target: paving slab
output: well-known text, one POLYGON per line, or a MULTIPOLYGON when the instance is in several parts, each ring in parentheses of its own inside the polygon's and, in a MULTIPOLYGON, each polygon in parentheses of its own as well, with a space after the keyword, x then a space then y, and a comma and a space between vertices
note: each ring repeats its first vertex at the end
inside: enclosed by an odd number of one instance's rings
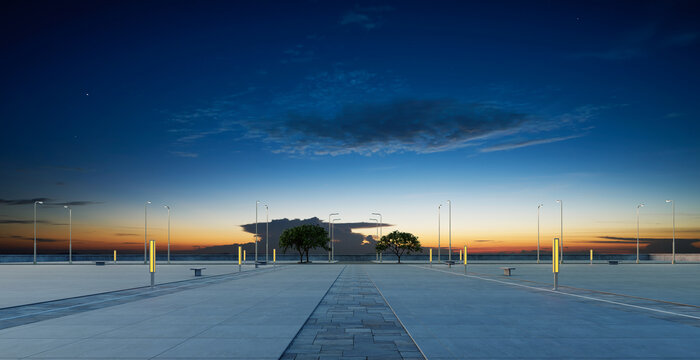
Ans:
POLYGON ((565 295, 442 272, 416 266, 364 265, 365 270, 381 291, 417 344, 429 359, 502 358, 544 359, 549 358, 685 358, 696 358, 700 351, 700 342, 695 341, 700 335, 700 319, 693 319, 565 295))
POLYGON ((56 359, 95 358, 179 358, 278 359, 339 274, 341 267, 324 267, 323 272, 312 266, 289 266, 288 268, 187 290, 180 292, 89 311, 0 330, 0 358, 52 358, 56 359))
MULTIPOLYGON (((0 308, 54 300, 150 285, 150 275, 147 264, 121 264, 100 266, 81 264, 55 264, 24 265, 10 264, 0 264, 0 287, 3 291, 0 301, 0 308)), ((157 284, 195 278, 191 267, 207 267, 203 272, 204 277, 238 272, 238 266, 233 264, 229 265, 195 264, 158 264, 155 280, 157 284)), ((242 267, 243 271, 254 270, 254 265, 247 265, 242 267)))

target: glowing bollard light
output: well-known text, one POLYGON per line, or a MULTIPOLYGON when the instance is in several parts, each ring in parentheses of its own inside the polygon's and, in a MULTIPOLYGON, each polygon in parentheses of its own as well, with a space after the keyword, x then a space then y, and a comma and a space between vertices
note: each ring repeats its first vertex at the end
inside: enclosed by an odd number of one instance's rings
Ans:
POLYGON ((273 268, 276 264, 276 249, 273 249, 273 268))
POLYGON ((113 255, 113 259, 115 260, 113 260, 116 264, 117 260, 117 252, 118 251, 114 250, 113 255))
POLYGON ((155 277, 156 265, 156 257, 155 240, 150 240, 149 245, 149 268, 151 283, 151 288, 155 287, 154 286, 155 277))
POLYGON ((593 264, 593 251, 591 248, 590 253, 590 264, 593 264))
POLYGON ((467 273, 467 247, 465 244, 464 249, 464 253, 463 257, 464 265, 464 272, 465 276, 467 273))
POLYGON ((460 249, 459 257, 459 261, 462 261, 462 250, 460 249))
POLYGON ((559 251, 560 239, 558 238, 554 238, 553 242, 552 255, 552 262, 554 278, 554 286, 553 290, 556 291, 558 290, 558 279, 560 254, 559 251))
POLYGON ((238 260, 239 272, 241 271, 242 259, 242 255, 241 257, 242 249, 240 245, 238 248, 238 260))
POLYGON ((429 262, 431 268, 432 266, 432 261, 433 263, 432 254, 432 248, 430 248, 429 251, 429 262))

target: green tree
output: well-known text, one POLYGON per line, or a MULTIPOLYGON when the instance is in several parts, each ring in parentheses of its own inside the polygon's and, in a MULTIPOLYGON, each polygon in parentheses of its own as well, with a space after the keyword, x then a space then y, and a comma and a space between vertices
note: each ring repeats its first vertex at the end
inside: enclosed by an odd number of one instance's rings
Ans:
POLYGON ((329 240, 326 230, 322 226, 306 224, 284 230, 280 237, 279 242, 281 248, 284 253, 291 248, 298 252, 300 256, 300 263, 304 262, 302 257, 306 254, 306 262, 309 262, 309 250, 320 247, 326 250, 330 250, 327 244, 329 240))
POLYGON ((422 252, 421 244, 416 236, 410 233, 405 232, 393 231, 393 232, 384 236, 376 243, 375 247, 378 252, 382 252, 388 250, 396 255, 398 259, 398 263, 400 263, 400 259, 403 254, 408 255, 414 252, 422 252))

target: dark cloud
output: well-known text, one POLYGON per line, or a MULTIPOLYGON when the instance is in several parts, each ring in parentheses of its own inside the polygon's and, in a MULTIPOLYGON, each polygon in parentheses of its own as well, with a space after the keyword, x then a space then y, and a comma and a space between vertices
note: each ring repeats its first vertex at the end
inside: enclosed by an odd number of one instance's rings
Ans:
POLYGON ((46 205, 70 206, 82 206, 91 205, 102 204, 102 202, 88 201, 69 201, 71 202, 51 203, 46 205))
MULTIPOLYGON (((670 253, 672 249, 672 238, 639 238, 640 246, 640 251, 647 253, 670 253)), ((700 253, 700 239, 685 239, 676 238, 676 253, 700 253)), ((598 237, 605 240, 596 240, 593 242, 600 243, 621 244, 632 245, 636 244, 637 238, 633 237, 602 236, 598 237)))
MULTIPOLYGON (((375 237, 371 236, 366 236, 352 231, 353 229, 364 228, 372 228, 376 227, 376 223, 335 223, 334 228, 335 249, 336 253, 349 254, 373 254, 376 241, 375 237)), ((279 249, 279 237, 285 229, 306 224, 313 224, 321 226, 327 230, 328 228, 328 223, 316 217, 306 219, 284 219, 272 220, 269 225, 269 248, 271 252, 273 248, 279 249)), ((237 253, 238 244, 207 247, 201 248, 197 252, 208 253, 237 253)), ((253 234, 255 234, 255 223, 241 225, 242 229, 249 233, 251 241, 240 245, 246 250, 250 256, 256 247, 253 241, 253 234)), ((258 224, 258 233, 261 239, 258 245, 258 251, 264 253, 265 240, 266 236, 266 225, 263 221, 258 224)), ((327 253, 323 250, 316 250, 311 252, 313 254, 322 254, 327 253)), ((387 223, 383 226, 390 226, 387 223)))
POLYGON ((13 200, 5 199, 0 199, 0 204, 5 205, 31 205, 35 203, 33 202, 40 201, 45 202, 45 203, 51 200, 52 199, 46 198, 34 198, 30 199, 17 199, 13 200))
POLYGON ((136 236, 141 234, 129 233, 116 233, 113 235, 122 237, 127 236, 136 236))
POLYGON ((527 115, 509 111, 482 104, 467 104, 448 99, 423 100, 419 99, 408 99, 391 102, 371 104, 350 104, 341 109, 335 116, 329 117, 308 114, 292 113, 282 120, 263 122, 251 122, 244 124, 252 134, 258 134, 265 141, 279 145, 278 152, 296 154, 335 155, 354 153, 364 154, 405 152, 430 153, 460 148, 476 144, 477 140, 485 140, 491 137, 503 136, 521 131, 531 121, 527 115))
MULTIPOLYGON (((65 240, 57 239, 45 238, 36 238, 37 243, 49 243, 67 241, 65 240)), ((10 236, 10 238, 22 240, 27 241, 34 241, 34 237, 29 237, 21 236, 13 235, 15 236, 10 236)))
MULTIPOLYGON (((2 219, 4 220, 0 220, 0 224, 33 224, 34 220, 32 219, 28 220, 24 220, 14 219, 6 220, 2 219)), ((39 224, 62 225, 61 226, 69 224, 57 223, 56 223, 44 220, 36 220, 36 223, 39 224)))

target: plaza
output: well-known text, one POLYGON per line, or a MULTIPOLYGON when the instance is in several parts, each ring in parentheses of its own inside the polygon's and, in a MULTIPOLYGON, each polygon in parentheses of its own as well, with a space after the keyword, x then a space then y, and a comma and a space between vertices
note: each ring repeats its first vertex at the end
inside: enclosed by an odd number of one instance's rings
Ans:
POLYGON ((100 267, 86 265, 3 265, 0 280, 3 293, 0 314, 0 359, 34 358, 67 359, 83 358, 164 359, 340 359, 583 358, 649 358, 680 359, 696 358, 700 350, 700 289, 696 277, 700 264, 561 264, 559 291, 552 291, 551 264, 514 264, 513 276, 503 276, 502 264, 469 264, 467 276, 462 265, 411 263, 404 264, 342 263, 324 264, 262 266, 256 269, 248 264, 239 273, 237 265, 205 264, 205 276, 193 278, 190 264, 159 265, 154 289, 148 288, 147 265, 125 264, 100 267))

